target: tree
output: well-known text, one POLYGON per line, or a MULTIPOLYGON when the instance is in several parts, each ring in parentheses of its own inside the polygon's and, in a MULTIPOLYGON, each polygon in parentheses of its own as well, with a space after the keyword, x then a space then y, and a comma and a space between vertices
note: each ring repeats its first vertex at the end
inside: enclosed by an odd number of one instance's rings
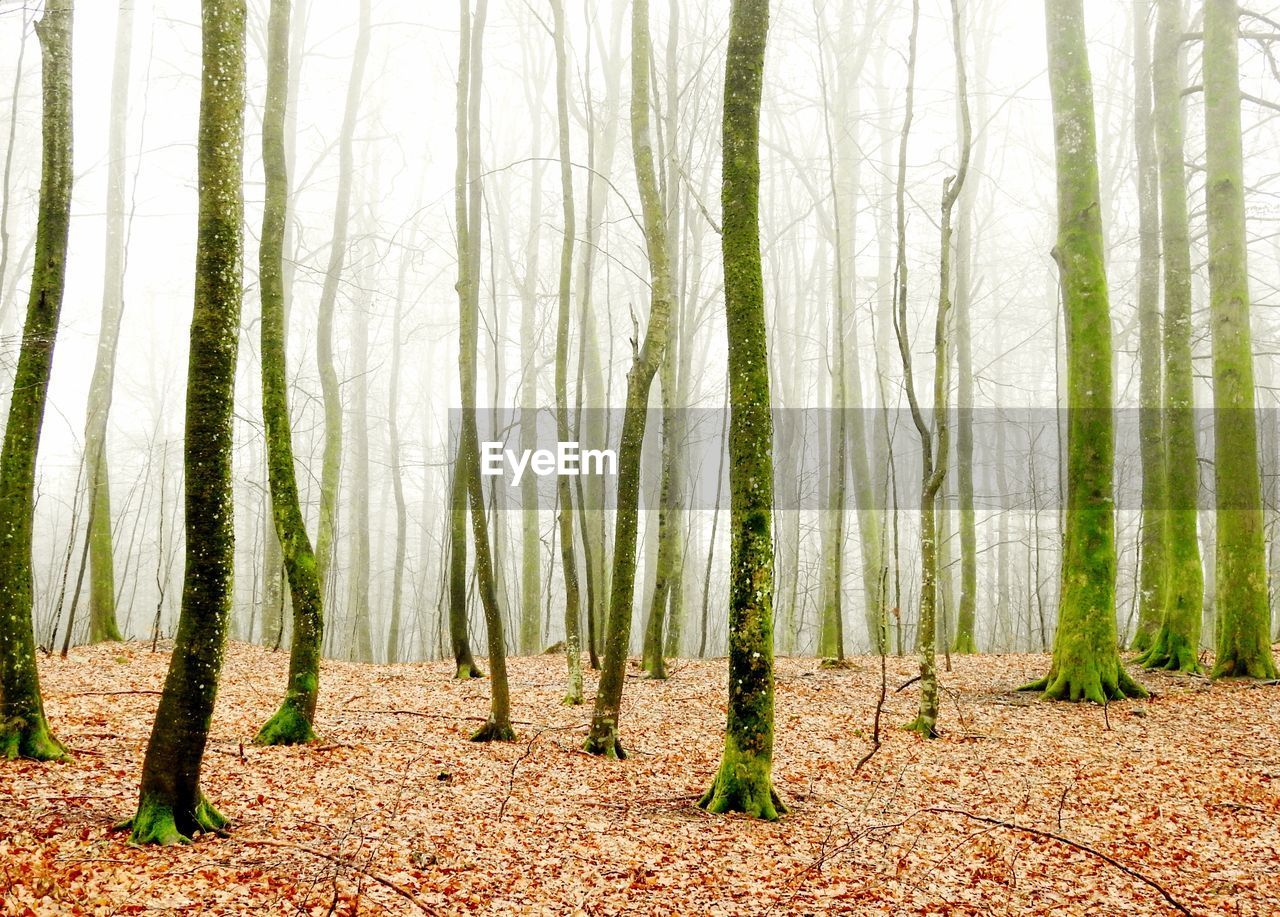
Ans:
POLYGON ((133 18, 133 2, 125 0, 118 7, 115 54, 111 87, 106 220, 106 261, 101 322, 95 365, 91 376, 85 436, 85 453, 89 480, 88 498, 93 508, 89 515, 90 611, 89 642, 116 641, 122 639, 116 619, 109 464, 106 453, 107 426, 124 301, 124 280, 126 253, 125 206, 125 174, 126 140, 133 18))
MULTIPOLYGON (((463 338, 459 359, 465 360, 469 345, 466 340, 469 305, 466 290, 471 274, 472 223, 479 228, 479 214, 470 215, 469 158, 470 91, 473 65, 473 29, 479 29, 483 22, 484 0, 477 10, 477 23, 473 25, 469 0, 461 0, 461 19, 455 129, 457 146, 455 172, 455 211, 458 260, 458 293, 461 313, 460 334, 463 338)), ((450 492, 449 567, 448 573, 449 629, 455 664, 455 677, 459 679, 484 677, 473 657, 469 639, 467 612, 467 540, 468 466, 465 453, 464 430, 458 429, 450 492)), ((474 345, 470 345, 471 357, 470 377, 474 378, 474 345)), ((467 402, 464 380, 463 409, 465 414, 467 402)))
POLYGON ((1105 264, 1092 84, 1087 51, 1082 0, 1045 0, 1051 96, 1054 111, 1057 164, 1058 238, 1053 254, 1059 270, 1067 336, 1067 488, 1059 621, 1049 675, 1024 688, 1043 691, 1046 698, 1101 702, 1145 695, 1145 691, 1126 673, 1118 653, 1115 614, 1115 577, 1116 569, 1113 471, 1114 447, 1112 366, 1112 338, 1105 264))
POLYGON ((1192 276, 1182 108, 1183 40, 1182 8, 1179 0, 1157 0, 1157 19, 1153 66, 1155 139, 1158 162, 1164 298, 1163 356, 1165 367, 1163 414, 1166 470, 1165 575, 1164 602, 1158 628, 1142 661, 1145 666, 1197 672, 1204 597, 1204 579, 1197 529, 1199 482, 1191 337, 1192 327, 1192 276))
MULTIPOLYGON (((953 213, 967 178, 972 139, 959 0, 951 0, 957 94, 961 125, 960 162, 955 174, 944 179, 942 195, 939 294, 934 333, 934 426, 931 430, 917 400, 908 332, 906 267, 905 260, 905 219, 902 198, 911 110, 909 105, 900 148, 899 165, 899 257, 898 308, 895 326, 902 358, 904 387, 921 446, 921 606, 919 629, 920 675, 920 698, 917 718, 904 727, 929 739, 937 736, 938 695, 935 656, 938 639, 936 614, 939 602, 937 499, 946 475, 950 445, 948 381, 953 244, 953 213)), ((910 81, 914 83, 918 46, 919 0, 914 3, 909 55, 910 81)))
POLYGON ((1203 65, 1205 98, 1206 178, 1210 312, 1213 347, 1215 478, 1217 501, 1216 573, 1218 618, 1214 677, 1276 678, 1277 672, 1270 646, 1266 564, 1250 321, 1238 45, 1239 4, 1234 0, 1205 0, 1203 65))
POLYGON ((244 0, 202 0, 202 92, 199 117, 198 176, 199 192, 195 298, 190 337, 184 442, 186 553, 182 604, 174 648, 143 765, 138 810, 131 822, 133 842, 167 844, 186 842, 195 832, 222 831, 228 823, 200 791, 200 772, 215 701, 234 594, 232 579, 235 555, 232 486, 233 402, 242 291, 241 262, 243 250, 243 165, 246 9, 244 0))
POLYGON ((759 220, 759 126, 769 14, 769 0, 734 0, 731 12, 723 107, 722 232, 731 417, 729 436, 731 528, 729 655, 729 700, 724 749, 717 776, 698 804, 712 813, 736 811, 771 821, 786 811, 771 785, 774 724, 773 628, 772 458, 773 430, 759 220))
POLYGON ((280 544, 291 595, 294 621, 286 696, 279 710, 261 729, 254 741, 265 745, 298 744, 313 740, 323 631, 322 591, 313 547, 306 530, 296 479, 287 388, 287 331, 285 318, 284 241, 290 201, 289 176, 285 147, 285 120, 289 86, 290 0, 272 0, 268 23, 266 103, 264 107, 263 158, 266 189, 259 255, 259 281, 262 306, 261 332, 262 398, 274 533, 280 544))
POLYGON ((618 469, 613 565, 603 665, 593 713, 591 729, 585 747, 588 752, 612 758, 625 758, 625 751, 618 740, 618 726, 632 620, 636 559, 640 473, 650 387, 665 355, 673 297, 666 221, 658 186, 650 127, 650 68, 651 46, 648 0, 632 0, 631 121, 633 157, 643 216, 643 226, 651 276, 651 301, 648 326, 642 343, 633 342, 633 359, 627 378, 625 405, 617 457, 618 469))
POLYGON ((0 647, 0 755, 53 761, 67 756, 64 747, 49 733, 40 690, 33 627, 32 542, 37 451, 45 412, 55 342, 64 295, 73 172, 72 69, 73 0, 48 0, 43 16, 34 24, 42 51, 42 163, 34 265, 28 305, 0 459, 0 647))
POLYGON ((338 144, 339 165, 338 182, 329 255, 320 299, 316 335, 317 360, 321 386, 325 421, 320 494, 320 514, 316 545, 317 574, 323 596, 330 587, 329 576, 334 553, 343 434, 342 401, 334 354, 334 322, 338 292, 347 253, 353 176, 353 143, 370 43, 370 0, 360 0, 359 23, 338 144))
POLYGON ((461 0, 463 40, 468 43, 460 73, 465 72, 468 79, 459 81, 457 197, 459 202, 458 249, 460 328, 459 370, 461 401, 461 426, 455 479, 464 481, 476 555, 476 578, 486 625, 491 675, 491 710, 487 722, 472 737, 473 741, 512 741, 516 736, 510 721, 510 706, 503 624, 496 594, 494 564, 482 486, 476 404, 481 254, 482 161, 480 147, 480 123, 483 37, 487 12, 487 0, 478 0, 473 21, 468 0, 461 0))
POLYGON ((1162 323, 1160 308, 1160 254, 1159 165, 1155 146, 1149 16, 1149 4, 1144 0, 1133 2, 1135 99, 1135 130, 1139 220, 1138 314, 1139 324, 1139 427, 1142 486, 1138 624, 1133 643, 1134 650, 1144 651, 1150 648, 1164 613, 1166 580, 1167 468, 1163 422, 1162 323))
MULTIPOLYGON (((555 49, 557 108, 563 216, 564 223, 561 250, 555 368, 555 384, 557 435, 563 443, 571 440, 568 389, 569 332, 572 301, 572 274, 575 221, 569 119, 568 72, 563 0, 551 0, 555 49)), ((576 705, 583 703, 580 624, 581 612, 574 534, 572 493, 567 475, 557 475, 558 508, 562 571, 565 583, 565 644, 568 672, 565 704, 576 705)))

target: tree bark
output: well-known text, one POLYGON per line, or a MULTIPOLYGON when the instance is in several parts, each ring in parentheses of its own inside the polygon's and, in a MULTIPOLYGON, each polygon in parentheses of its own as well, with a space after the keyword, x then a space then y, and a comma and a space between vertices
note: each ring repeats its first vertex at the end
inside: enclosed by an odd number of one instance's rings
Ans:
POLYGON ((318 696, 323 625, 322 591, 313 547, 306 530, 297 484, 288 401, 286 295, 284 276, 284 242, 290 207, 289 173, 285 145, 285 121, 289 90, 290 0, 272 0, 268 22, 267 81, 263 129, 263 155, 265 186, 264 212, 259 253, 259 279, 262 306, 261 327, 262 398, 274 537, 279 544, 291 594, 294 620, 286 695, 280 708, 263 726, 254 740, 260 745, 302 744, 315 738, 314 721, 318 696))
POLYGON ((658 186, 650 129, 650 67, 651 47, 648 0, 632 0, 631 125, 634 164, 643 213, 643 222, 651 279, 651 302, 648 326, 641 345, 633 341, 634 358, 628 374, 623 421, 618 451, 618 474, 613 566, 603 666, 596 698, 591 729, 585 747, 588 752, 614 758, 626 757, 618 737, 618 725, 632 621, 641 461, 651 383, 664 358, 673 299, 666 222, 658 186))
POLYGON ((370 43, 370 1, 360 0, 359 22, 338 146, 339 158, 339 173, 329 257, 320 299, 317 327, 317 360, 322 392, 325 419, 320 498, 320 517, 316 544, 317 570, 322 596, 328 594, 337 520, 343 434, 342 400, 334 353, 334 322, 338 293, 347 252, 353 176, 353 143, 370 43))
POLYGON ((1166 473, 1166 540, 1164 604, 1160 611, 1159 627, 1141 661, 1145 666, 1197 672, 1205 586, 1197 528, 1199 483, 1192 355, 1192 272, 1185 168, 1183 102, 1183 19, 1180 0, 1157 0, 1157 23, 1153 65, 1155 138, 1159 172, 1161 233, 1163 248, 1164 320, 1163 353, 1165 377, 1163 399, 1166 473))
POLYGON ((1238 45, 1239 4, 1234 0, 1206 0, 1203 62, 1205 95, 1206 183, 1209 256, 1210 315, 1213 346, 1215 476, 1218 527, 1216 554, 1217 611, 1215 677, 1277 678, 1277 671, 1270 645, 1266 567, 1250 321, 1238 45))
POLYGON ((1164 613, 1165 601, 1168 506, 1166 441, 1163 418, 1162 319, 1160 307, 1160 248, 1159 169, 1155 143, 1150 42, 1149 3, 1145 0, 1133 0, 1135 100, 1135 129, 1139 219, 1138 317, 1139 321, 1139 427, 1142 486, 1138 620, 1132 648, 1141 652, 1150 649, 1164 613))
POLYGON ((1067 337, 1067 487, 1059 621, 1048 676, 1025 687, 1042 691, 1047 698, 1098 702, 1145 695, 1145 691, 1127 674, 1118 654, 1115 614, 1116 561, 1113 474, 1114 444, 1111 330, 1098 173, 1094 106, 1082 0, 1045 0, 1051 95, 1054 109, 1057 164, 1058 240, 1053 253, 1059 269, 1067 337))
POLYGON ((197 832, 223 830, 228 822, 204 797, 200 789, 200 770, 213 712, 234 595, 232 578, 235 558, 232 472, 234 387, 242 290, 241 263, 243 251, 243 155, 245 88, 245 0, 202 0, 203 89, 201 98, 198 155, 199 205, 194 312, 191 327, 184 442, 186 547, 183 599, 174 649, 143 765, 138 810, 131 823, 134 843, 178 844, 197 832))
POLYGON ((774 729, 772 504, 773 500, 773 431, 759 219, 759 122, 769 15, 769 0, 733 0, 725 76, 723 119, 722 247, 731 410, 730 435, 731 537, 729 635, 729 698, 724 750, 717 776, 698 804, 714 814, 733 811, 774 821, 786 809, 771 785, 774 729))
POLYGON ((35 27, 42 51, 42 165, 34 265, 28 306, 0 458, 0 646, 6 648, 0 654, 0 755, 53 761, 67 756, 64 747, 49 733, 39 685, 33 625, 32 544, 36 459, 46 405, 56 337, 64 295, 73 175, 72 64, 73 0, 50 0, 35 27))
POLYGON ((89 499, 91 503, 89 545, 90 586, 89 597, 90 624, 89 639, 91 643, 122 640, 116 619, 109 461, 106 453, 107 425, 111 402, 117 349, 124 306, 124 283, 126 252, 125 199, 125 161, 133 19, 133 2, 126 0, 118 7, 109 130, 105 269, 102 314, 94 369, 91 375, 85 436, 85 452, 89 476, 89 499))

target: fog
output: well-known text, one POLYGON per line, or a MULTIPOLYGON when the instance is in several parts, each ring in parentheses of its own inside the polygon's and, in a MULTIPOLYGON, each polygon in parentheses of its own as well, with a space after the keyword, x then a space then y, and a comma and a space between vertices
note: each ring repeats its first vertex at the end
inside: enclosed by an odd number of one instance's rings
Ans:
MULTIPOLYGON (((901 491, 876 488, 897 570, 895 649, 914 646, 917 447, 903 401, 897 343, 884 320, 896 243, 892 206, 905 87, 910 5, 886 0, 778 1, 773 9, 762 115, 762 234, 775 408, 788 414, 776 438, 779 643, 786 652, 817 652, 824 534, 820 523, 837 351, 834 220, 843 223, 854 414, 868 431, 885 422, 901 491)), ((360 94, 349 240, 337 303, 337 367, 347 419, 326 653, 353 654, 359 577, 367 572, 374 656, 383 655, 398 546, 388 419, 398 302, 400 359, 396 405, 407 529, 404 549, 405 659, 448 655, 446 575, 451 471, 459 396, 454 117, 459 41, 457 4, 374 0, 369 63, 360 94), (362 571, 352 519, 357 496, 370 504, 369 567, 362 571), (367 400, 368 479, 352 466, 360 402, 367 400)), ((1052 246, 1057 232, 1053 139, 1041 4, 1003 0, 964 2, 976 150, 970 182, 970 301, 976 422, 1012 431, 986 458, 988 504, 978 507, 979 645, 991 650, 1039 650, 1051 641, 1058 576, 1063 334, 1052 246)), ((128 91, 125 304, 108 435, 118 619, 130 639, 172 635, 181 591, 181 449, 196 227, 196 133, 200 86, 199 4, 136 0, 128 91)), ((728 4, 711 0, 654 0, 654 118, 664 191, 676 205, 678 410, 687 412, 686 473, 700 482, 685 499, 682 655, 724 653, 728 531, 717 495, 726 352, 719 242, 720 113, 728 4)), ((547 424, 554 424, 553 364, 562 221, 553 50, 546 4, 494 0, 485 30, 481 130, 483 181, 479 387, 482 439, 515 442, 510 415, 527 391, 547 424), (522 341, 522 309, 531 308, 533 341, 522 341)), ((649 275, 629 144, 629 4, 568 4, 570 120, 577 212, 570 402, 595 385, 600 425, 616 437, 633 344, 648 317, 649 275), (582 353, 579 303, 589 292, 600 372, 582 353), (595 262, 585 294, 577 265, 586 250, 595 262)), ((67 287, 38 459, 35 562, 37 641, 53 643, 75 600, 86 523, 84 437, 88 393, 102 316, 111 84, 118 4, 81 2, 75 16, 75 183, 67 287)), ((340 128, 357 26, 357 4, 297 0, 293 14, 306 27, 294 100, 288 363, 299 489, 314 538, 324 429, 316 351, 317 312, 333 233, 340 128)), ((245 192, 245 293, 236 404, 236 638, 282 641, 279 554, 270 554, 258 342, 257 236, 261 225, 266 2, 250 0, 245 192)), ((1119 408, 1138 406, 1137 235, 1132 4, 1087 0, 1119 408)), ((1280 446, 1277 194, 1280 190, 1280 83, 1271 40, 1241 42, 1241 68, 1244 103, 1250 273, 1269 538, 1280 538, 1280 446)), ((907 189, 909 312, 918 388, 929 401, 943 180, 957 168, 957 112, 948 2, 924 0, 907 189)), ((8 404, 30 274, 40 169, 40 52, 30 25, 39 5, 0 0, 0 149, 13 148, 6 188, 9 261, 0 282, 0 402, 8 404)), ((1195 277, 1197 406, 1210 406, 1201 94, 1187 93, 1186 114, 1195 277)), ((501 476, 486 480, 500 599, 513 647, 521 608, 521 493, 501 476)), ((656 568, 662 399, 655 384, 646 444, 636 609, 647 611, 656 568)), ((563 638, 553 485, 543 483, 539 504, 540 648, 563 638)), ((841 587, 849 646, 868 650, 857 515, 843 528, 841 587)), ((1139 506, 1118 496, 1118 617, 1122 638, 1134 628, 1139 506)), ((944 484, 943 605, 955 605, 954 491, 944 484)), ((1120 490, 1140 480, 1137 451, 1122 434, 1116 462, 1120 490)), ((1201 448, 1203 488, 1212 487, 1211 450, 1201 448)), ((472 601, 472 642, 482 646, 483 619, 472 601)), ((72 641, 87 639, 83 597, 72 641)), ((1188 84, 1199 84, 1198 52, 1191 48, 1188 84)), ((1255 11, 1280 19, 1280 5, 1262 2, 1255 11)), ((1202 514, 1201 539, 1213 539, 1211 514, 1202 514)))

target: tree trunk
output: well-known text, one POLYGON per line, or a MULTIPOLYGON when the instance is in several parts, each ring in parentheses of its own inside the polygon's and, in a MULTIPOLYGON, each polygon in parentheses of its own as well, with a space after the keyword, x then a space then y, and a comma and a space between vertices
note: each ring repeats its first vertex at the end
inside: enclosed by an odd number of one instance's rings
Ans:
MULTIPOLYGON (((450 639, 455 662, 455 678, 462 679, 484 677, 475 661, 470 646, 467 607, 467 521, 468 475, 463 432, 460 425, 457 436, 450 496, 450 548, 448 585, 450 639)), ((458 290, 461 310, 465 313, 469 307, 465 300, 466 279, 470 271, 468 242, 470 235, 468 180, 468 140, 472 59, 471 14, 469 0, 461 0, 460 49, 455 128, 457 143, 455 178, 455 214, 459 269, 458 290)))
POLYGON ((1159 166, 1155 146, 1148 0, 1134 0, 1135 133, 1139 215, 1139 252, 1138 297, 1140 390, 1139 395, 1139 430, 1142 473, 1142 512, 1141 519, 1138 624, 1131 648, 1142 651, 1150 649, 1164 613, 1167 572, 1167 463, 1163 417, 1162 320, 1160 309, 1160 249, 1159 166))
POLYGON ((112 398, 115 364, 123 309, 126 250, 125 226, 126 142, 133 20, 133 2, 126 0, 118 6, 115 55, 112 80, 108 156, 105 271, 102 314, 95 364, 90 383, 85 439, 85 452, 89 476, 89 499, 91 503, 89 545, 90 584, 89 601, 90 620, 89 639, 91 643, 122 640, 116 618, 114 596, 115 585, 108 457, 106 453, 107 423, 112 398))
POLYGON ((72 70, 73 0, 49 0, 36 28, 42 51, 42 167, 34 266, 27 312, 0 459, 0 645, 6 648, 0 655, 0 756, 58 760, 67 755, 63 747, 48 731, 39 684, 33 626, 32 544, 36 458, 45 410, 56 335, 64 296, 73 171, 72 70))
POLYGON ((487 723, 471 737, 475 741, 504 741, 516 738, 511 724, 504 631, 495 586, 494 568, 480 470, 476 404, 481 248, 482 166, 480 151, 480 116, 483 40, 488 0, 478 0, 472 23, 468 0, 462 0, 463 34, 470 38, 466 64, 467 78, 464 117, 459 117, 459 154, 464 156, 459 171, 463 177, 459 197, 463 210, 458 227, 459 249, 460 356, 459 367, 461 398, 460 465, 454 472, 465 484, 476 555, 476 578, 486 623, 491 679, 491 712, 487 723))
POLYGON ((1053 253, 1059 268, 1066 327, 1068 416, 1067 455, 1067 489, 1059 619, 1050 671, 1046 677, 1025 687, 1030 690, 1042 690, 1047 698, 1098 702, 1145 695, 1145 691, 1126 673, 1118 653, 1115 613, 1116 561, 1113 474, 1114 446, 1111 325, 1105 267, 1092 84, 1087 52, 1082 0, 1045 0, 1051 94, 1054 112, 1057 162, 1058 240, 1053 253))
POLYGON ((1165 571, 1164 604, 1160 611, 1159 628, 1141 661, 1146 666, 1193 672, 1199 669, 1198 656, 1204 600, 1204 577, 1197 531, 1197 508, 1199 489, 1192 353, 1192 275, 1189 222, 1184 159, 1182 6, 1178 0, 1157 0, 1157 26, 1153 67, 1155 135, 1159 174, 1161 231, 1163 247, 1164 317, 1163 357, 1165 377, 1163 399, 1166 475, 1165 571))
POLYGON ((1273 679, 1278 674, 1270 646, 1266 567, 1250 321, 1238 47, 1239 4, 1234 0, 1206 0, 1203 61, 1205 96, 1206 180, 1211 324, 1213 347, 1215 478, 1217 502, 1217 649, 1213 675, 1273 679))
POLYGON ((284 241, 290 206, 289 174, 285 146, 285 121, 289 87, 290 0, 272 0, 268 25, 267 85, 263 129, 263 159, 266 188, 259 257, 259 278, 262 307, 261 330, 262 396, 274 537, 280 545, 291 594, 294 621, 286 695, 280 708, 258 733, 255 742, 265 745, 301 744, 316 738, 313 727, 318 696, 323 623, 322 593, 312 543, 307 533, 297 486, 288 400, 286 298, 284 275, 284 241))
POLYGON ((389 468, 395 504, 396 524, 396 540, 389 627, 387 641, 386 660, 390 665, 402 661, 404 647, 402 614, 404 574, 407 550, 407 509, 403 485, 401 447, 399 425, 400 380, 402 357, 402 328, 406 294, 406 278, 409 261, 409 252, 402 252, 400 264, 392 329, 392 351, 388 401, 388 424, 389 468))
MULTIPOLYGON (((561 251, 555 370, 557 436, 563 442, 570 441, 570 423, 568 394, 569 333, 572 302, 572 270, 574 241, 576 232, 568 106, 568 72, 563 0, 552 0, 556 69, 557 111, 564 228, 561 251)), ((567 475, 557 475, 559 502, 558 511, 562 569, 565 582, 565 643, 568 674, 565 704, 576 705, 583 703, 580 624, 581 614, 574 535, 572 494, 567 475)))
POLYGON ((633 343, 634 357, 628 376, 623 421, 618 451, 618 474, 613 564, 604 658, 590 732, 585 747, 588 752, 614 758, 626 757, 618 738, 618 724, 632 620, 641 461, 651 383, 664 358, 673 299, 666 222, 658 186, 650 129, 650 101, 649 82, 651 49, 648 0, 632 0, 631 125, 634 164, 643 213, 643 222, 651 279, 651 302, 648 326, 642 345, 633 343))
POLYGON ((343 433, 342 400, 334 353, 334 322, 338 293, 347 251, 353 175, 353 142, 370 42, 370 1, 360 0, 357 40, 353 56, 339 141, 339 173, 329 257, 320 300, 317 327, 317 359, 323 399, 325 427, 321 480, 319 525, 316 544, 317 573, 323 596, 330 588, 330 571, 333 559, 337 519, 343 433))
POLYGON ((232 491, 233 403, 242 291, 241 262, 243 250, 243 152, 245 89, 245 0, 203 0, 202 7, 203 82, 200 110, 198 165, 199 205, 195 293, 187 383, 184 464, 186 563, 181 612, 172 656, 143 765, 138 810, 132 821, 132 842, 168 844, 186 841, 194 832, 223 830, 228 822, 200 793, 200 770, 214 707, 233 597, 234 517, 232 491))
MULTIPOLYGON (((350 577, 351 599, 348 605, 349 636, 348 659, 368 664, 373 661, 370 590, 371 570, 368 392, 369 306, 367 294, 357 292, 350 338, 352 360, 351 369, 349 494, 350 526, 350 577)), ((357 288, 365 289, 364 281, 357 279, 357 288)))
POLYGON ((732 414, 729 434, 732 544, 729 623, 729 698, 724 750, 717 776, 698 804, 712 813, 735 811, 771 821, 786 811, 771 784, 774 728, 772 503, 773 492, 771 399, 759 221, 759 120, 769 13, 769 0, 733 0, 724 90, 722 195, 726 325, 732 414))

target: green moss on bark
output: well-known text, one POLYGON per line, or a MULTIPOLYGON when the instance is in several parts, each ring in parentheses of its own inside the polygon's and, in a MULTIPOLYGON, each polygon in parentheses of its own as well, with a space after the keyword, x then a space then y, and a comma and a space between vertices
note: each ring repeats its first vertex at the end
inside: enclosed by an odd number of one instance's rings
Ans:
POLYGON ((193 807, 178 811, 164 801, 147 797, 141 801, 136 816, 121 827, 130 830, 130 842, 136 845, 154 845, 167 846, 192 843, 194 837, 205 832, 225 836, 229 821, 223 816, 201 795, 193 807))
POLYGON ((42 51, 42 165, 32 281, 0 457, 0 749, 7 757, 22 756, 45 761, 65 757, 65 749, 50 736, 41 698, 33 624, 32 547, 36 462, 64 293, 73 173, 72 130, 72 7, 71 0, 49 0, 36 28, 42 51))
POLYGON ((1098 172, 1094 106, 1082 0, 1046 0, 1046 20, 1057 161, 1058 238, 1053 254, 1059 268, 1067 338, 1068 437, 1067 442, 1067 499, 1059 622, 1049 674, 1026 688, 1043 690, 1045 698, 1103 703, 1126 696, 1143 696, 1146 692, 1125 672, 1118 653, 1115 604, 1114 436, 1111 321, 1106 274, 1098 172))
POLYGON ((1238 50, 1239 6, 1236 0, 1205 0, 1203 57, 1206 139, 1206 179, 1210 312, 1213 346, 1215 477, 1217 501, 1216 584, 1217 632, 1214 676, 1276 678, 1277 672, 1270 645, 1266 560, 1251 335, 1238 50))
POLYGON ((181 609, 173 651, 143 765, 135 832, 138 842, 172 843, 201 830, 221 830, 227 822, 205 800, 200 790, 200 773, 218 688, 234 591, 235 535, 232 475, 234 384, 240 334, 243 239, 243 158, 246 0, 202 0, 202 90, 199 121, 198 164, 199 193, 194 302, 187 377, 184 448, 185 569, 181 609))

